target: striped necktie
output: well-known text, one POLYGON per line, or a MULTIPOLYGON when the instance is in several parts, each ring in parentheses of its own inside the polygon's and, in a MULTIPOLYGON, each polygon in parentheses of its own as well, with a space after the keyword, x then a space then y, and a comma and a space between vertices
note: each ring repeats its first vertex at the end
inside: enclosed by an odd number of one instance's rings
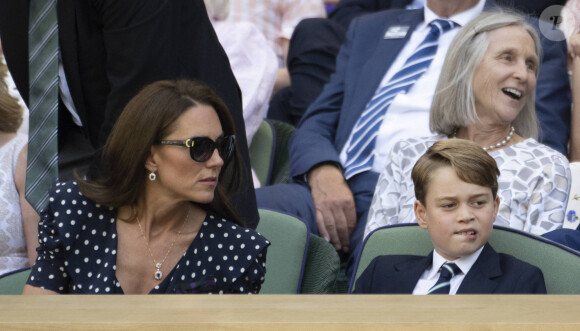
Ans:
POLYGON ((386 85, 378 88, 374 96, 369 102, 354 127, 353 132, 347 144, 345 168, 345 178, 349 179, 359 173, 370 170, 373 164, 376 137, 385 114, 393 99, 400 93, 406 93, 413 84, 426 72, 436 53, 439 36, 458 25, 450 20, 437 19, 430 23, 431 29, 427 36, 419 45, 397 73, 396 72, 386 85))
POLYGON ((427 294, 449 294, 450 290, 450 281, 453 277, 461 272, 460 268, 454 263, 444 263, 440 269, 440 276, 435 285, 428 290, 427 294))
POLYGON ((52 183, 58 176, 58 145, 57 141, 58 105, 58 36, 56 0, 31 0, 29 18, 29 73, 30 79, 29 114, 29 127, 28 158, 25 196, 30 203, 39 213, 47 205, 48 191, 52 183))

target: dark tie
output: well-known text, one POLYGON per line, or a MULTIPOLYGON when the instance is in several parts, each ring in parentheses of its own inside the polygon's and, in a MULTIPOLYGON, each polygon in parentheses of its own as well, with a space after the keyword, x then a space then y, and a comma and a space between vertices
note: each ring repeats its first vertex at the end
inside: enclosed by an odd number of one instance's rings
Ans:
POLYGON ((357 174, 372 169, 376 137, 384 116, 393 99, 400 93, 406 93, 413 84, 426 72, 436 53, 438 46, 438 40, 441 35, 458 25, 450 20, 437 19, 430 23, 431 29, 427 36, 415 50, 402 67, 389 81, 385 86, 379 87, 358 120, 353 129, 353 133, 347 144, 345 168, 345 178, 348 179, 357 174))
POLYGON ((461 272, 460 268, 454 263, 444 263, 440 269, 440 276, 435 285, 428 290, 427 294, 449 294, 450 290, 450 281, 453 277, 461 272))
POLYGON ((58 176, 58 145, 57 141, 58 107, 58 34, 56 4, 56 0, 30 0, 29 31, 29 73, 30 79, 29 122, 28 158, 25 195, 28 201, 39 213, 46 205, 50 186, 58 176))

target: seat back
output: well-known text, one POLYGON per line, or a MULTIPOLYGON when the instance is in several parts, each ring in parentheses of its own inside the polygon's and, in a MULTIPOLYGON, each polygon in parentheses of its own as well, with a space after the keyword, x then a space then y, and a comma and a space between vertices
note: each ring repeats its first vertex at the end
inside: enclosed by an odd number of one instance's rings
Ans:
POLYGON ((295 294, 300 292, 305 261, 309 243, 309 233, 305 224, 297 218, 286 214, 264 209, 259 209, 260 221, 256 230, 272 243, 268 248, 266 262, 266 275, 260 293, 265 294, 295 294))
MULTIPOLYGON (((580 294, 580 283, 577 278, 580 273, 580 253, 544 238, 513 229, 498 226, 494 226, 489 242, 496 252, 509 254, 521 260, 536 266, 542 270, 544 277, 548 294, 580 294)), ((434 249, 428 232, 414 223, 412 224, 403 224, 381 227, 370 234, 365 240, 362 251, 355 263, 355 275, 350 283, 349 292, 353 291, 358 278, 374 258, 379 255, 396 255, 400 254, 421 255, 428 255, 434 249)))
POLYGON ((26 283, 31 270, 29 266, 25 268, 20 269, 1 275, 0 278, 0 295, 17 295, 22 294, 23 289, 26 283))
POLYGON ((264 186, 269 184, 274 158, 274 153, 276 148, 275 143, 276 138, 274 128, 270 122, 266 120, 263 120, 252 140, 249 149, 249 155, 252 168, 256 174, 261 185, 264 186))
POLYGON ((353 291, 355 287, 356 281, 374 258, 381 255, 397 255, 401 254, 418 255, 427 255, 433 250, 433 246, 429 236, 428 231, 424 230, 414 223, 401 224, 383 227, 377 229, 369 234, 365 239, 363 243, 363 248, 355 262, 355 275, 351 280, 349 286, 349 292, 353 291))
POLYGON ((580 253, 565 246, 551 241, 542 237, 533 235, 517 230, 498 226, 494 226, 493 232, 489 241, 493 248, 498 252, 509 254, 523 261, 527 262, 540 268, 543 273, 548 294, 580 294, 580 283, 579 279, 580 271, 580 253))
POLYGON ((295 127, 288 123, 276 120, 270 120, 275 132, 275 149, 272 168, 272 171, 268 185, 271 185, 285 183, 289 183, 289 142, 290 138, 295 131, 295 127))
POLYGON ((306 262, 304 270, 302 285, 300 294, 318 294, 335 293, 335 290, 340 270, 340 259, 337 252, 331 243, 316 235, 310 235, 310 239, 308 247, 306 262))

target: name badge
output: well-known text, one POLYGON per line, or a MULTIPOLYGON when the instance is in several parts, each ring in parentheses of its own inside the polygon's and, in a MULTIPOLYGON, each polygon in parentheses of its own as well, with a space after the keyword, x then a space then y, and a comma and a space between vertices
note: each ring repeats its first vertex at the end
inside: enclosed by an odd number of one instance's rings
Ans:
POLYGON ((385 31, 384 39, 401 39, 405 37, 409 29, 409 26, 390 26, 386 32, 385 31))

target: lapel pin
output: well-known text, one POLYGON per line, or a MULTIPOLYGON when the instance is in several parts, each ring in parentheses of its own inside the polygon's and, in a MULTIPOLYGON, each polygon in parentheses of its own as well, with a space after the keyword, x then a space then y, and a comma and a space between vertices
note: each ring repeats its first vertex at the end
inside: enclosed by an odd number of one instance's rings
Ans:
POLYGON ((384 35, 384 39, 401 39, 405 37, 410 27, 408 26, 390 26, 384 35))

